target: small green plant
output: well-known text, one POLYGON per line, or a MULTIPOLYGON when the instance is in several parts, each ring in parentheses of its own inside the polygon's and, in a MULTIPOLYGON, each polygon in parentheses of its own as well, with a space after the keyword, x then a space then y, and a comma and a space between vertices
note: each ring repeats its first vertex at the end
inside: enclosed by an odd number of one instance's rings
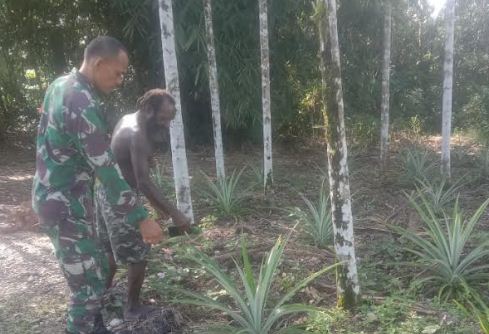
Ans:
POLYGON ((328 163, 326 162, 322 164, 324 165, 316 165, 315 168, 317 171, 321 180, 322 184, 329 182, 328 165, 328 163))
POLYGON ((414 148, 405 150, 401 153, 401 157, 403 172, 403 181, 410 184, 414 184, 418 180, 425 180, 429 178, 435 166, 433 162, 430 160, 429 153, 425 150, 414 148))
POLYGON ((254 165, 250 165, 250 168, 254 177, 254 181, 259 187, 263 187, 264 183, 264 174, 263 169, 254 165))
POLYGON ((465 306, 461 303, 457 302, 456 303, 459 307, 467 316, 471 317, 475 317, 478 323, 479 323, 480 329, 483 334, 489 334, 489 307, 482 299, 478 293, 474 291, 467 287, 466 291, 467 295, 464 301, 465 306))
POLYGON ((245 200, 245 196, 243 192, 238 192, 237 186, 244 170, 244 168, 238 172, 234 171, 231 175, 225 178, 214 181, 204 173, 202 173, 206 181, 206 190, 203 191, 204 196, 210 200, 211 200, 212 204, 219 214, 225 216, 237 217, 243 213, 243 201, 245 200))
POLYGON ((292 327, 280 328, 280 320, 287 315, 319 310, 315 307, 302 304, 288 304, 295 294, 321 275, 335 268, 337 264, 325 268, 312 274, 298 283, 279 299, 276 303, 272 305, 271 290, 286 244, 287 240, 280 237, 262 263, 259 269, 258 277, 255 277, 245 243, 242 238, 241 247, 242 266, 235 262, 240 281, 236 283, 214 260, 201 252, 195 250, 188 256, 191 260, 203 268, 208 274, 212 276, 225 291, 229 298, 220 301, 205 295, 198 294, 187 290, 179 289, 180 293, 188 298, 179 299, 175 302, 196 305, 220 311, 233 319, 232 325, 215 325, 205 333, 237 333, 260 334, 305 332, 292 327))
POLYGON ((314 203, 300 193, 300 195, 306 205, 307 211, 296 207, 291 213, 291 215, 296 217, 299 222, 303 224, 307 232, 312 238, 314 241, 315 246, 322 247, 326 247, 331 244, 331 241, 333 233, 333 227, 332 220, 329 197, 323 185, 322 185, 318 202, 314 203))
POLYGON ((437 216, 443 216, 443 213, 447 206, 455 202, 455 201, 458 196, 460 188, 463 186, 463 179, 460 179, 452 184, 450 185, 444 178, 440 181, 435 179, 431 181, 427 179, 423 180, 419 179, 418 180, 419 187, 416 187, 418 192, 424 194, 432 206, 433 210, 437 216))
POLYGON ((347 124, 348 134, 347 138, 350 138, 349 146, 353 147, 360 150, 364 150, 374 145, 378 142, 379 134, 379 119, 365 114, 355 116, 346 120, 347 124))
POLYGON ((157 186, 159 188, 163 191, 164 191, 167 196, 170 197, 174 192, 173 184, 163 175, 165 175, 165 171, 164 164, 161 162, 157 162, 153 168, 151 168, 150 175, 150 176, 153 181, 157 186))
POLYGON ((422 122, 418 115, 416 115, 411 117, 410 116, 408 124, 409 132, 414 138, 415 140, 419 140, 420 136, 421 138, 422 128, 422 122))
MULTIPOLYGON (((438 319, 424 316, 420 316, 410 310, 410 308, 415 302, 397 295, 388 297, 378 305, 374 304, 370 305, 366 303, 360 306, 359 310, 355 316, 351 315, 347 311, 337 308, 328 309, 328 312, 319 312, 312 314, 307 321, 307 325, 306 329, 311 333, 324 334, 354 334, 377 333, 402 334, 452 333, 441 326, 438 319)), ((462 332, 455 332, 458 334, 462 332)))
POLYGON ((206 216, 205 216, 202 218, 201 219, 199 225, 200 228, 206 230, 204 229, 209 229, 214 227, 217 220, 217 216, 216 218, 215 216, 211 214, 206 216))
POLYGON ((345 310, 341 308, 332 308, 324 312, 317 312, 311 313, 310 317, 307 319, 306 330, 309 333, 332 334, 342 334, 351 333, 351 323, 352 323, 350 314, 345 310))
POLYGON ((484 260, 489 254, 489 239, 480 243, 474 248, 469 249, 468 245, 473 237, 472 231, 489 204, 489 199, 484 202, 466 222, 461 210, 457 199, 451 217, 445 215, 442 219, 437 215, 432 205, 424 193, 418 192, 416 197, 409 196, 410 202, 416 210, 425 226, 422 235, 409 230, 398 228, 408 240, 412 242, 414 246, 406 247, 408 251, 418 256, 418 263, 428 275, 416 281, 421 284, 431 283, 437 288, 439 298, 444 300, 453 299, 460 299, 464 292, 464 285, 474 288, 489 280, 489 264, 484 264, 484 260))

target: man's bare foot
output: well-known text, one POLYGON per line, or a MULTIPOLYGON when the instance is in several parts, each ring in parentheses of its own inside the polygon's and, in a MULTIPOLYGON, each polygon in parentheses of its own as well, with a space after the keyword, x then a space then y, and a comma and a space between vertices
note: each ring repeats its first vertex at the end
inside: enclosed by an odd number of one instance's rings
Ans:
POLYGON ((152 314, 160 311, 160 308, 155 306, 145 305, 138 305, 138 306, 130 308, 126 308, 124 312, 124 320, 129 321, 140 320, 144 320, 146 319, 152 314))

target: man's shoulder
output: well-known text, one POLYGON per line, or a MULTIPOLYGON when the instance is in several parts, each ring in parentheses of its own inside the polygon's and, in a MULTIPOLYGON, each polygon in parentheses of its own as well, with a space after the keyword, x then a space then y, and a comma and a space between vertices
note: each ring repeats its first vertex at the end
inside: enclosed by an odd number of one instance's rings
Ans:
POLYGON ((128 121, 130 120, 134 122, 138 121, 137 120, 137 116, 138 112, 133 112, 125 114, 121 117, 121 121, 123 119, 128 121))
POLYGON ((81 80, 77 77, 76 73, 70 73, 59 77, 52 82, 47 92, 47 96, 54 94, 58 96, 62 96, 63 100, 63 104, 68 106, 75 102, 75 105, 80 106, 84 105, 87 106, 91 104, 96 102, 94 95, 89 87, 81 80))
POLYGON ((138 132, 139 129, 137 117, 137 112, 133 112, 133 113, 126 114, 121 117, 116 126, 116 130, 123 130, 128 129, 126 130, 131 130, 131 133, 134 132, 134 134, 138 132))
POLYGON ((121 117, 114 130, 112 137, 112 141, 121 142, 128 144, 137 144, 141 142, 145 137, 144 133, 138 123, 137 111, 133 113, 127 114, 121 117))
POLYGON ((46 92, 46 96, 57 95, 62 94, 73 84, 70 82, 71 76, 71 74, 67 74, 59 77, 55 79, 55 80, 51 82, 46 92))
POLYGON ((78 78, 76 74, 70 74, 66 79, 64 83, 63 104, 71 110, 76 112, 80 112, 84 110, 89 107, 96 107, 98 103, 97 100, 92 91, 83 81, 78 78))

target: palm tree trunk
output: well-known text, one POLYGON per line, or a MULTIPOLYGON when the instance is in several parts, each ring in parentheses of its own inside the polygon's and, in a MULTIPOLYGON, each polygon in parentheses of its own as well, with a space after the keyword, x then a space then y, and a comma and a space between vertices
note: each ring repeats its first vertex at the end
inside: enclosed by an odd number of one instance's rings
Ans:
POLYGON ((271 117, 271 110, 270 106, 271 102, 270 93, 270 81, 269 58, 268 20, 267 0, 259 0, 259 13, 260 35, 261 57, 262 96, 263 120, 264 161, 264 187, 265 191, 272 186, 273 182, 272 163, 272 140, 271 117))
POLYGON ((219 95, 219 89, 217 71, 216 55, 214 41, 214 36, 212 20, 212 6, 211 4, 212 0, 204 0, 204 7, 205 21, 207 40, 207 53, 209 65, 209 85, 211 98, 211 102, 213 125, 214 144, 215 154, 216 171, 218 179, 224 180, 225 176, 224 158, 221 125, 221 119, 219 95))
POLYGON ((455 14, 455 0, 447 0, 446 5, 446 15, 445 19, 446 25, 445 53, 444 68, 443 96, 442 107, 442 148, 441 165, 442 175, 448 179, 452 178, 451 177, 450 146, 451 134, 452 106, 453 73, 454 34, 455 14))
POLYGON ((181 107, 178 67, 176 54, 172 4, 172 0, 159 0, 159 13, 161 30, 162 50, 163 56, 166 87, 169 92, 175 99, 176 115, 170 126, 171 145, 174 180, 177 203, 179 210, 194 223, 194 221, 187 161, 184 130, 181 107))
POLYGON ((323 11, 327 11, 327 21, 325 16, 319 19, 321 58, 323 108, 327 146, 328 168, 334 237, 334 244, 337 260, 343 264, 337 268, 337 290, 338 306, 351 310, 355 308, 359 300, 360 294, 356 262, 352 212, 351 207, 351 198, 349 182, 349 174, 347 162, 347 149, 345 127, 339 43, 338 39, 336 9, 336 0, 324 0, 324 7, 323 11))
POLYGON ((391 28, 392 8, 390 0, 386 0, 385 5, 384 32, 384 53, 383 60, 382 83, 381 121, 381 131, 380 154, 381 163, 383 168, 385 168, 387 161, 389 149, 389 111, 390 89, 390 75, 391 41, 391 28))

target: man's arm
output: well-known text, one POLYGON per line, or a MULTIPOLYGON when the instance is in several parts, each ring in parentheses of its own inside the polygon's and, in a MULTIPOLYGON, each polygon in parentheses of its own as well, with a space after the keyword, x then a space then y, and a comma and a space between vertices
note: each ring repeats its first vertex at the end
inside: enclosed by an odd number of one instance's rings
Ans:
POLYGON ((155 186, 150 177, 150 169, 149 165, 150 151, 145 140, 141 136, 141 134, 138 134, 132 138, 130 148, 131 160, 132 166, 138 189, 143 193, 156 210, 171 216, 175 224, 186 229, 189 225, 189 219, 184 216, 172 203, 167 200, 159 188, 155 186))
POLYGON ((90 104, 86 108, 82 109, 74 120, 74 129, 77 140, 78 148, 88 164, 92 167, 96 176, 105 187, 107 194, 107 199, 113 210, 116 214, 124 216, 127 223, 135 225, 148 217, 146 210, 137 203, 136 195, 132 190, 123 177, 121 172, 113 157, 110 147, 110 142, 105 129, 105 125, 96 111, 95 105, 90 104))

